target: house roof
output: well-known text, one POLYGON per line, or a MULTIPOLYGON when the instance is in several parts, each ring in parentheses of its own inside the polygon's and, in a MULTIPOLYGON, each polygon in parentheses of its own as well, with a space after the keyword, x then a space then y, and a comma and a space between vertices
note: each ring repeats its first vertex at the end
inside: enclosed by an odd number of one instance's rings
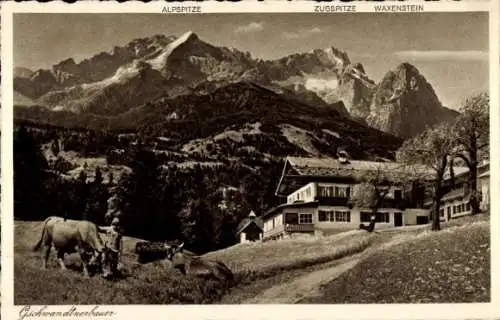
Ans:
MULTIPOLYGON (((409 167, 401 163, 393 162, 380 162, 356 160, 349 160, 344 162, 334 158, 316 158, 294 157, 287 157, 280 181, 276 190, 276 194, 280 193, 283 182, 288 178, 310 177, 308 178, 330 177, 346 179, 355 179, 360 172, 366 172, 380 170, 395 173, 399 173, 404 174, 411 170, 420 175, 432 177, 432 173, 427 166, 420 165, 409 167)), ((458 171, 462 171, 461 166, 458 171)))
POLYGON ((244 231, 247 227, 253 223, 254 223, 261 229, 263 229, 263 221, 260 217, 256 217, 252 210, 252 212, 248 216, 239 223, 237 229, 236 234, 239 234, 244 231))
POLYGON ((401 164, 394 162, 378 162, 354 160, 349 160, 345 163, 333 158, 315 158, 293 157, 287 157, 287 160, 294 169, 301 175, 319 176, 330 175, 350 175, 357 171, 366 171, 375 170, 380 167, 386 170, 396 169, 401 167, 401 164))
POLYGON ((490 172, 489 170, 479 175, 478 178, 485 178, 490 176, 490 172))
POLYGON ((454 189, 444 195, 441 200, 444 201, 452 200, 455 199, 460 198, 464 198, 464 200, 467 196, 464 194, 464 190, 462 189, 454 189))
MULTIPOLYGON (((469 197, 470 196, 465 194, 463 189, 454 189, 442 196, 441 201, 445 202, 446 201, 451 201, 453 200, 462 198, 463 200, 467 200, 469 197)), ((433 200, 432 199, 428 199, 425 203, 425 205, 429 205, 432 204, 433 200)))
POLYGON ((274 207, 265 212, 261 217, 263 219, 270 215, 271 214, 281 209, 285 208, 289 208, 308 207, 316 207, 319 203, 319 201, 311 201, 309 202, 300 202, 288 203, 277 206, 274 207))

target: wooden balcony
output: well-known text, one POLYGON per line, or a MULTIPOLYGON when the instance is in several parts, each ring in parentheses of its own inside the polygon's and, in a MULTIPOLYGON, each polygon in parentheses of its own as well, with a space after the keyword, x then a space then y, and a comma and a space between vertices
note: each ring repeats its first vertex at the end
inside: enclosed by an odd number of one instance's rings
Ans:
POLYGON ((310 232, 314 232, 314 225, 312 224, 286 224, 285 227, 285 231, 293 233, 294 232, 306 233, 310 232))

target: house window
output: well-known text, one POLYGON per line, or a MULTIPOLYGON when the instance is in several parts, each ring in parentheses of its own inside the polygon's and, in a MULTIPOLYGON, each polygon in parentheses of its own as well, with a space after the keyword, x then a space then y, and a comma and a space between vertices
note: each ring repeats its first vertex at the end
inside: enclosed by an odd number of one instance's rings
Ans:
POLYGON ((402 190, 396 189, 394 191, 394 199, 400 200, 401 198, 402 200, 402 190))
POLYGON ((312 213, 299 213, 299 224, 312 224, 312 213))
POLYGON ((388 223, 389 221, 389 213, 387 212, 377 212, 376 217, 376 222, 381 222, 388 223))
POLYGON ((469 201, 466 205, 466 211, 471 211, 471 205, 469 201))
POLYGON ((447 214, 450 215, 451 215, 451 206, 448 206, 447 209, 447 214))
POLYGON ((350 222, 350 212, 348 211, 336 211, 335 214, 335 221, 338 222, 350 222))
POLYGON ((318 194, 322 197, 331 197, 346 198, 350 197, 350 187, 338 186, 319 186, 318 189, 318 194))
POLYGON ((335 196, 341 198, 348 198, 350 194, 350 188, 348 187, 335 187, 335 196))
POLYGON ((320 210, 319 213, 319 221, 322 222, 333 222, 334 220, 334 212, 332 211, 320 210))
POLYGON ((453 214, 456 214, 457 212, 457 206, 454 205, 453 208, 453 214))
POLYGON ((440 209, 440 217, 444 217, 444 209, 440 209))
POLYGON ((360 215, 360 221, 363 222, 370 222, 371 220, 370 218, 372 213, 370 212, 361 212, 360 215))
POLYGON ((318 187, 320 196, 323 197, 328 197, 328 188, 323 186, 319 186, 321 187, 318 187))

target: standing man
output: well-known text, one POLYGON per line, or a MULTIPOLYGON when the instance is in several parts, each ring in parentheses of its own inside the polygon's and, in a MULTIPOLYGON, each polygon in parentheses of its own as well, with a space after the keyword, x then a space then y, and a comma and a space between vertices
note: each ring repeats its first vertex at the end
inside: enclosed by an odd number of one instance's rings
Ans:
POLYGON ((120 219, 122 214, 118 207, 118 197, 116 193, 116 187, 111 188, 111 197, 108 199, 107 204, 108 208, 105 216, 106 220, 112 219, 110 227, 101 227, 100 229, 106 233, 106 238, 105 245, 109 253, 109 257, 110 269, 104 271, 104 277, 114 274, 122 268, 122 265, 120 259, 123 252, 123 231, 120 219))
POLYGON ((109 221, 111 219, 115 217, 121 217, 121 213, 118 207, 118 197, 116 193, 117 190, 116 187, 112 187, 110 190, 111 195, 107 201, 107 211, 105 215, 105 219, 109 221))
POLYGON ((106 237, 105 246, 108 251, 108 257, 109 269, 106 267, 104 271, 104 278, 117 273, 123 267, 120 261, 123 251, 123 233, 122 229, 120 225, 120 220, 118 217, 114 217, 109 227, 100 227, 106 233, 106 237))

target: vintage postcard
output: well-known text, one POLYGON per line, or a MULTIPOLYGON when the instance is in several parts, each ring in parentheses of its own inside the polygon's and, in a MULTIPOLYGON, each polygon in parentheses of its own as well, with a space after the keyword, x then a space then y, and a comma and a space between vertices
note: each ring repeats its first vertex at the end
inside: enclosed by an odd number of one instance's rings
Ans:
POLYGON ((498 264, 498 209, 498 100, 499 78, 498 3, 487 1, 418 1, 378 2, 254 1, 234 2, 201 1, 195 2, 35 4, 4 3, 1 10, 2 116, 2 319, 276 319, 493 319, 500 316, 494 305, 499 302, 498 275, 492 272, 498 264))

